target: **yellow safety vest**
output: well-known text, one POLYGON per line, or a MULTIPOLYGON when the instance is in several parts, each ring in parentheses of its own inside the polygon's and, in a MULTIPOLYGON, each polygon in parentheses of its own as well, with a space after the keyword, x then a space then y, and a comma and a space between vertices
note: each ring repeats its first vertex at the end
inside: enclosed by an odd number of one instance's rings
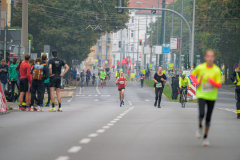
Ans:
POLYGON ((236 73, 236 77, 237 81, 236 79, 234 83, 238 86, 240 86, 240 77, 238 73, 239 70, 236 69, 235 71, 236 73))

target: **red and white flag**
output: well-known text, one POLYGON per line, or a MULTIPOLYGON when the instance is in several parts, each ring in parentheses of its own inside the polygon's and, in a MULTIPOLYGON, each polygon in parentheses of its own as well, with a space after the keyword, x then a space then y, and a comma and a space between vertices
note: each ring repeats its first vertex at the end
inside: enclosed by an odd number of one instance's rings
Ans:
POLYGON ((6 100, 5 95, 2 89, 2 87, 0 84, 0 113, 5 113, 9 110, 8 107, 6 100))

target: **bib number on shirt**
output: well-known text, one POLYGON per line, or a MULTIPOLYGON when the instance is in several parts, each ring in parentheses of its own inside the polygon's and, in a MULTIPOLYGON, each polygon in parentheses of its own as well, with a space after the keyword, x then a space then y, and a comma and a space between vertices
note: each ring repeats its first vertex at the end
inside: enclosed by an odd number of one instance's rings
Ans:
POLYGON ((162 88, 162 83, 158 83, 157 85, 156 83, 156 88, 162 88))
POLYGON ((203 84, 202 89, 203 92, 207 92, 214 91, 214 86, 209 83, 205 83, 207 84, 203 84))
POLYGON ((124 84, 124 81, 120 81, 119 84, 124 84))

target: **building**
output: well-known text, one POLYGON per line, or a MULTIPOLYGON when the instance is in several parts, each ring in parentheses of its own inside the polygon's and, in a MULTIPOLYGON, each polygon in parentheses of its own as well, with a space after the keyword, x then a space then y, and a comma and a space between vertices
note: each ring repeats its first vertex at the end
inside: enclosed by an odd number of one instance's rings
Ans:
MULTIPOLYGON (((146 43, 149 36, 148 34, 147 36, 147 26, 148 28, 150 23, 155 22, 158 17, 161 17, 161 12, 154 14, 151 13, 151 11, 147 11, 131 10, 129 23, 125 24, 129 27, 126 29, 121 30, 115 33, 113 33, 113 57, 115 57, 115 61, 113 62, 116 66, 120 60, 125 58, 126 57, 130 57, 131 61, 136 65, 138 59, 138 65, 142 64, 142 68, 144 68, 143 64, 151 63, 150 62, 150 56, 148 55, 144 61, 143 49, 144 43, 146 43), (138 41, 142 40, 142 46, 138 46, 140 42, 138 41), (121 47, 119 43, 121 43, 121 47)), ((129 0, 129 7, 151 8, 162 8, 162 0, 158 1, 159 0, 129 0)), ((166 6, 172 2, 174 1, 172 0, 166 0, 166 6)), ((152 60, 153 64, 156 60, 154 54, 152 60)), ((160 31, 160 26, 159 29, 160 31)))
POLYGON ((13 17, 12 18, 13 12, 13 10, 12 9, 14 4, 17 3, 17 0, 1 0, 1 14, 0 18, 1 18, 0 24, 0 28, 4 28, 6 25, 7 22, 7 26, 10 27, 11 25, 11 20, 13 17))

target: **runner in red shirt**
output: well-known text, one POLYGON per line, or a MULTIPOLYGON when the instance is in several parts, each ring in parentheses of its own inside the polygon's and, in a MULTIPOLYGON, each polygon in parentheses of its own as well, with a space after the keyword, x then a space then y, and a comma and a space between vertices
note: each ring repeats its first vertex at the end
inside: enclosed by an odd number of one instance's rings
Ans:
POLYGON ((120 77, 117 78, 116 83, 118 83, 119 98, 120 100, 120 108, 123 104, 124 106, 124 96, 125 86, 127 86, 127 80, 123 75, 123 71, 120 72, 120 77))

